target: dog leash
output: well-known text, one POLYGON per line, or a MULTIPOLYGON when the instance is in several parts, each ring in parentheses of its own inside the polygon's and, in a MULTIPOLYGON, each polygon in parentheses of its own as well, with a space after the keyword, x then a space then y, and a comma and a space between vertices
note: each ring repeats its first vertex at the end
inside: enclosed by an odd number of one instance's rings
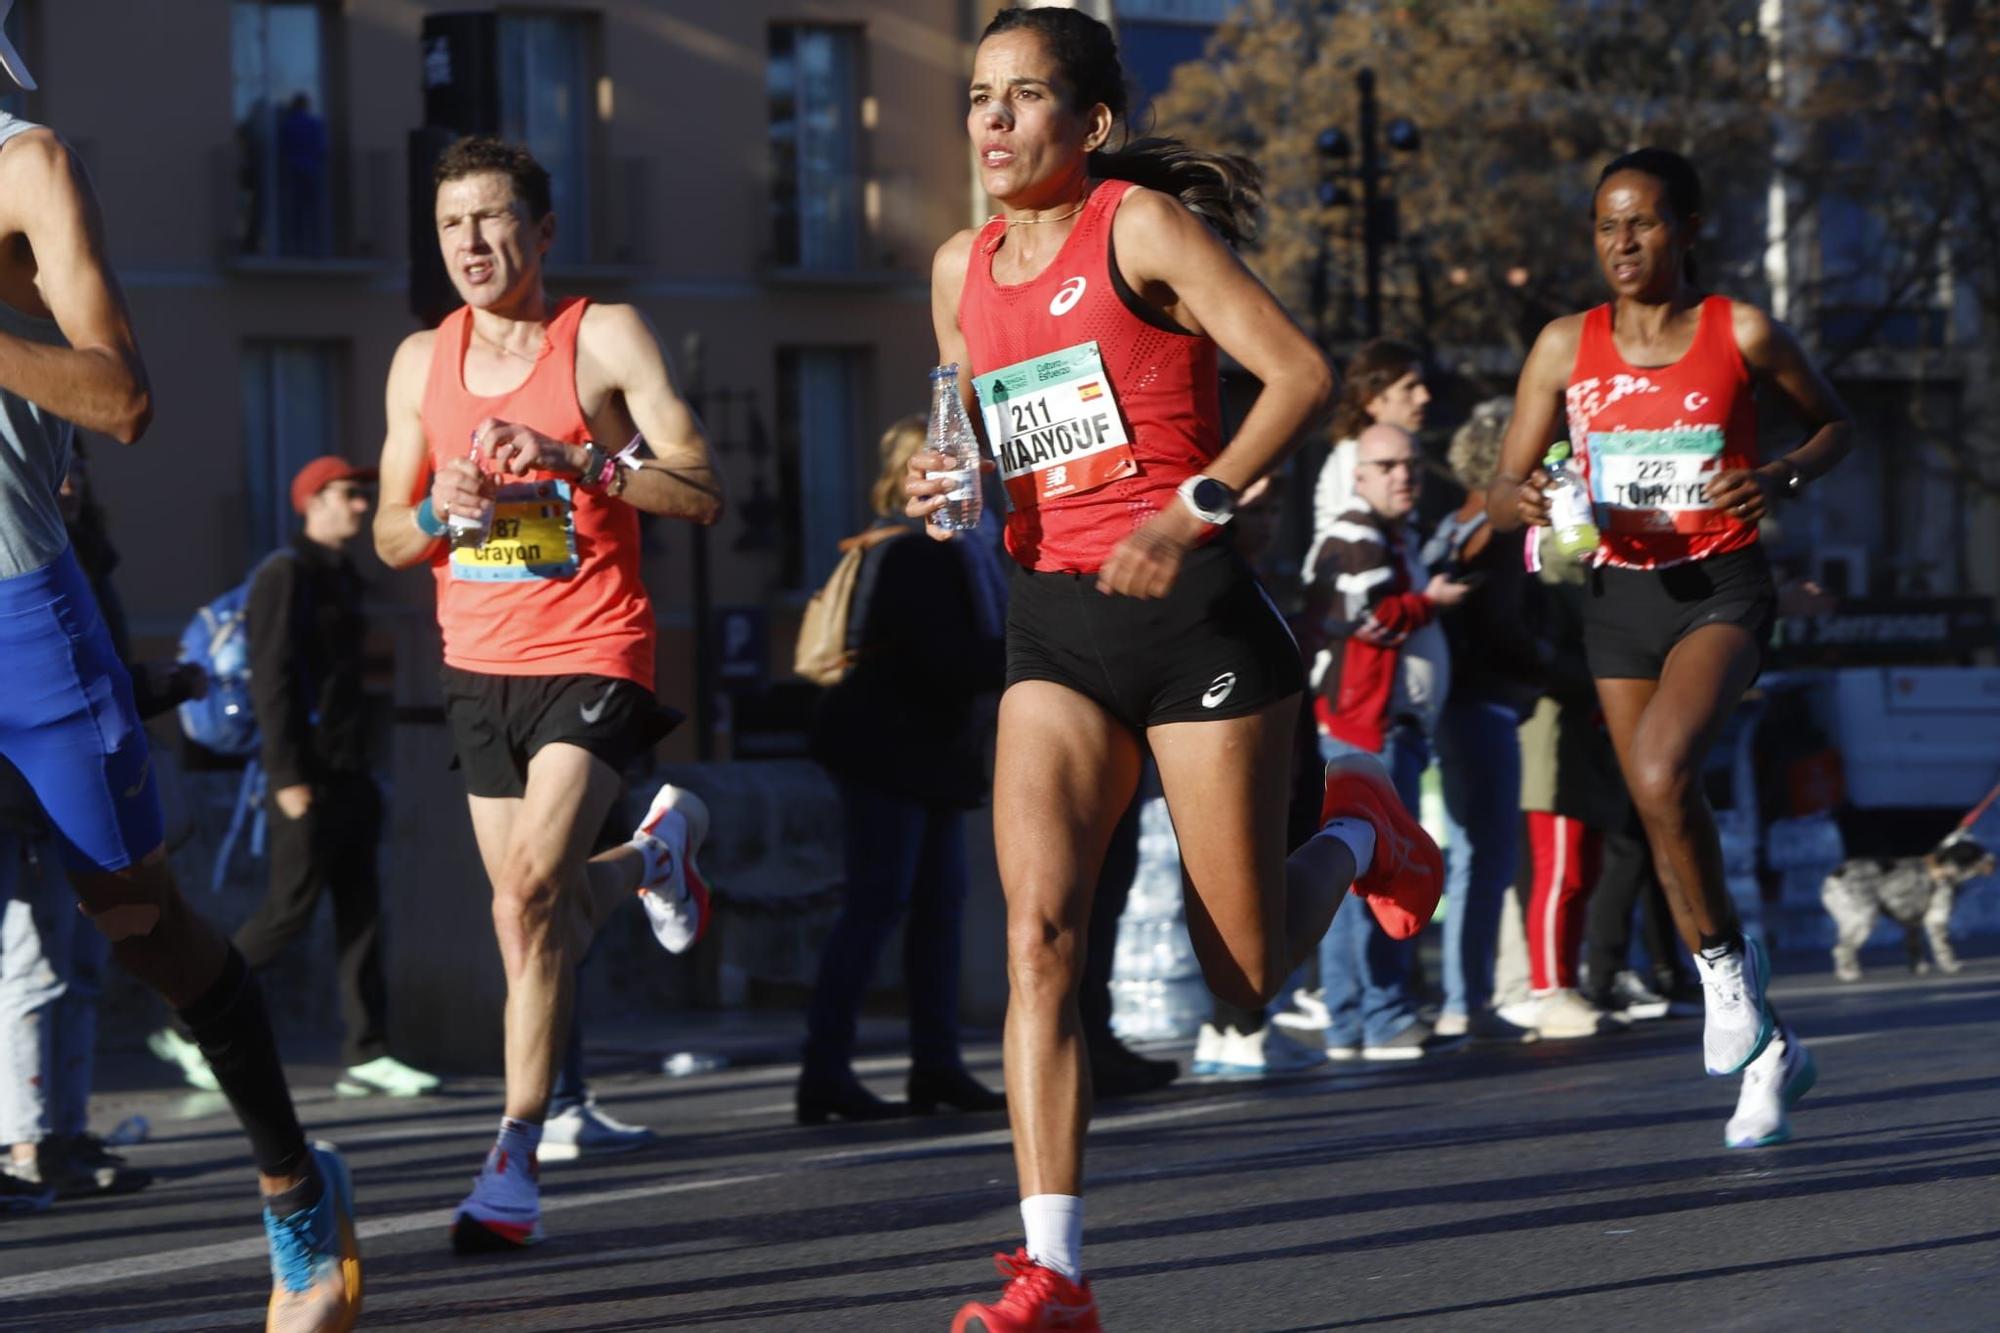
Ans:
POLYGON ((1968 830, 1974 826, 1978 820, 2000 795, 2000 783, 1996 783, 1983 799, 1967 813, 1957 826, 1960 831, 1968 830))

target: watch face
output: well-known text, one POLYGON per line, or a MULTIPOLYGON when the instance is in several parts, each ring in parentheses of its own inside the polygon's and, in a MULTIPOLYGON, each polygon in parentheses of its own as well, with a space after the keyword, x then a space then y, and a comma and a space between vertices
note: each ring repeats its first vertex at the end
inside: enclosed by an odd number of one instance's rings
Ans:
POLYGON ((1228 487, 1211 478, 1200 478, 1194 487, 1192 494, 1196 507, 1203 511, 1212 513, 1226 512, 1230 509, 1232 497, 1228 487))

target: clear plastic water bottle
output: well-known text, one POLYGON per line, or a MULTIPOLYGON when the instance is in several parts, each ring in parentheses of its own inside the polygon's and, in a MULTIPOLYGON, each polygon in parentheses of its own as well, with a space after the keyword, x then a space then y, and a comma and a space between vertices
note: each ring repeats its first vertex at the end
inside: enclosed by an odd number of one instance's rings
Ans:
POLYGON ((1600 536, 1590 495, 1571 463, 1571 446, 1565 441, 1557 441, 1549 447, 1542 464, 1552 483, 1549 489, 1550 519, 1556 550, 1566 558, 1577 559, 1594 551, 1599 544, 1600 536))
MULTIPOLYGON (((489 501, 482 504, 479 512, 471 514, 452 512, 447 517, 448 541, 453 548, 476 548, 484 545, 490 536, 494 510, 493 504, 489 501)), ((476 439, 469 455, 476 464, 481 454, 476 439)))
POLYGON ((929 479, 950 479, 956 484, 946 495, 946 502, 928 520, 938 528, 954 531, 968 531, 976 527, 981 516, 980 459, 979 445, 963 405, 958 386, 958 364, 950 363, 931 370, 931 402, 927 432, 927 450, 950 457, 955 464, 951 469, 926 472, 929 479))

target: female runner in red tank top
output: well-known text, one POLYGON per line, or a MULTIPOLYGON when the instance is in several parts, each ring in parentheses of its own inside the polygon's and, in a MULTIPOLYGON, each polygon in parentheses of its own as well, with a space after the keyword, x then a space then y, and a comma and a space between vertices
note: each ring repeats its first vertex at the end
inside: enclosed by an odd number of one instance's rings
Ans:
POLYGON ((1519 379, 1516 412, 1488 505, 1496 524, 1548 524, 1547 476, 1538 466, 1563 411, 1595 505, 1601 542, 1593 556, 1586 616, 1586 651, 1617 754, 1683 940, 1695 955, 1705 989, 1704 1059, 1710 1075, 1745 1074, 1739 1102, 1723 1136, 1728 1147, 1761 1147, 1790 1137, 1788 1112, 1816 1078, 1811 1055, 1764 997, 1769 963, 1754 940, 1746 945, 1728 893, 1716 824, 1699 782, 1703 762, 1728 716, 1759 671, 1773 622, 1774 590, 1756 526, 1773 506, 1837 464, 1851 446, 1846 408, 1785 328, 1753 305, 1697 291, 1692 254, 1701 221, 1701 186, 1692 165, 1676 153, 1648 147, 1617 158, 1601 174, 1594 201, 1595 246, 1613 301, 1550 323, 1540 334, 1519 379), (1776 396, 1804 426, 1805 443, 1767 463, 1758 461, 1755 399, 1759 391, 1776 396))
MULTIPOLYGON (((1005 9, 988 27, 976 52, 967 122, 984 186, 1003 214, 941 247, 933 268, 933 312, 941 359, 968 368, 1009 499, 1008 546, 1016 561, 1008 617, 1008 681, 999 716, 994 796, 996 847, 1007 902, 1010 993, 1005 1032, 1005 1072, 1027 1245, 998 1263, 1009 1283, 998 1302, 963 1307, 955 1330, 1097 1329, 1095 1307, 1080 1265, 1082 1148, 1090 1095, 1076 1005, 1090 898, 1109 837, 1134 793, 1145 749, 1152 751, 1180 841, 1193 942, 1211 988, 1238 1005, 1262 1006, 1323 933, 1350 885, 1406 936, 1434 909, 1442 876, 1437 850, 1402 809, 1380 767, 1341 761, 1327 775, 1326 828, 1287 859, 1284 839, 1294 725, 1305 678, 1295 643, 1224 532, 1234 496, 1276 466, 1329 396, 1332 377, 1322 357, 1224 243, 1246 234, 1256 184, 1252 167, 1157 140, 1105 152, 1125 110, 1124 82, 1109 28, 1071 9, 1005 9), (1232 442, 1222 446, 1215 374, 1219 346, 1266 386, 1232 442)), ((924 478, 945 460, 919 453, 906 482, 911 516, 930 518, 951 483, 924 478)))

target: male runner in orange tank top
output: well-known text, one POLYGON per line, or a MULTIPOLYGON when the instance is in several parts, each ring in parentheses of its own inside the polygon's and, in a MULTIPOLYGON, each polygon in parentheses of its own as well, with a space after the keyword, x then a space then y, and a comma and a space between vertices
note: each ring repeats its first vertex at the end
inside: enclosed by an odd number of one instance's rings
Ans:
POLYGON ((632 306, 550 301, 541 268, 555 231, 547 172, 524 150, 487 138, 456 143, 438 163, 435 214, 445 266, 466 307, 403 342, 390 369, 375 548, 392 568, 430 563, 438 578, 446 711, 467 783, 474 831, 494 891, 493 918, 508 986, 505 1014, 506 1104, 499 1137, 455 1218, 453 1245, 461 1251, 513 1249, 540 1239, 536 1153, 571 1004, 573 968, 603 916, 637 890, 662 944, 676 953, 692 945, 707 922, 707 895, 692 864, 709 818, 697 797, 665 785, 629 844, 589 859, 589 847, 620 792, 622 765, 652 745, 668 726, 653 696, 653 614, 638 575, 638 512, 713 524, 724 507, 720 475, 701 426, 679 394, 655 333, 632 306), (453 546, 446 538, 452 518, 487 528, 482 544, 453 546))

